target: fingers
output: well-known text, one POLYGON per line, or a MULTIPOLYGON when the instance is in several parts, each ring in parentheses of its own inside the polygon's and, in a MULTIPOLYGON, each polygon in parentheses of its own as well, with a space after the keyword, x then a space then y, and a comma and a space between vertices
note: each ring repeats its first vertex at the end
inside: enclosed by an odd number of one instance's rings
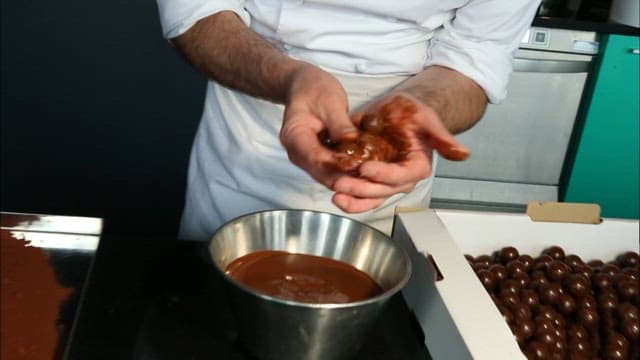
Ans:
POLYGON ((428 148, 436 149, 440 155, 449 160, 456 161, 460 161, 464 160, 470 156, 470 151, 464 145, 457 141, 453 135, 448 131, 436 113, 430 108, 425 107, 421 109, 422 116, 419 116, 419 121, 423 124, 419 127, 422 137, 422 141, 426 143, 428 148))
POLYGON ((411 191, 419 181, 428 177, 431 175, 431 164, 430 157, 421 152, 412 152, 404 162, 400 163, 390 163, 375 161, 371 161, 363 163, 360 168, 359 177, 340 177, 335 181, 333 189, 337 192, 345 193, 357 197, 388 197, 401 192, 405 193, 411 191))
POLYGON ((343 211, 347 213, 357 213, 367 211, 379 207, 387 198, 366 198, 362 199, 353 197, 349 195, 341 193, 336 193, 332 198, 332 202, 339 208, 343 211))
POLYGON ((440 155, 449 160, 456 161, 461 161, 466 160, 470 156, 470 152, 465 146, 458 142, 451 136, 451 138, 444 137, 440 137, 432 136, 427 140, 430 146, 436 149, 440 155))
POLYGON ((405 183, 414 182, 414 183, 431 176, 432 170, 432 154, 431 150, 427 151, 410 151, 402 162, 392 163, 373 161, 366 162, 361 165, 359 171, 360 176, 369 180, 394 186, 398 186, 405 183))

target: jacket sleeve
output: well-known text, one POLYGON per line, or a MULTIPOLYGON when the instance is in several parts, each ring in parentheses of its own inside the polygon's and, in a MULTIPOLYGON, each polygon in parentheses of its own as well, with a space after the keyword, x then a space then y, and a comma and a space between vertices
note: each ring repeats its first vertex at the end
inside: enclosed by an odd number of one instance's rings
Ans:
POLYGON ((539 0, 472 0, 457 10, 454 18, 446 23, 432 38, 427 57, 426 66, 439 65, 451 68, 471 78, 483 88, 490 102, 495 103, 502 101, 506 96, 508 79, 512 71, 512 58, 531 23, 540 2, 539 0))
POLYGON ((161 26, 165 38, 170 39, 178 36, 184 33, 198 21, 203 18, 221 11, 229 10, 235 12, 248 26, 250 22, 249 14, 244 10, 244 0, 157 0, 161 26))

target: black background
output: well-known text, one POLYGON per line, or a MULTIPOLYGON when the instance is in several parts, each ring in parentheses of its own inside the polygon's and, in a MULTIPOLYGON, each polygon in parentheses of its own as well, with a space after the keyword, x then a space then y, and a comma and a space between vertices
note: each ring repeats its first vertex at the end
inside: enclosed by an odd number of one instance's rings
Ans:
POLYGON ((200 116, 206 83, 205 79, 187 64, 162 36, 156 1, 111 0, 104 2, 81 0, 61 1, 2 1, 1 85, 2 89, 1 118, 1 209, 7 211, 102 217, 105 221, 105 232, 153 235, 175 235, 182 207, 190 147, 200 116))

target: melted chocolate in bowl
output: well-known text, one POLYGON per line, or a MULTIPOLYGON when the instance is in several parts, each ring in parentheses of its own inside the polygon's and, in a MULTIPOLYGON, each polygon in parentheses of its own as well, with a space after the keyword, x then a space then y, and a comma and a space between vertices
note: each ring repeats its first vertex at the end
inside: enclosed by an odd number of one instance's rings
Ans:
POLYGON ((302 254, 297 254, 280 251, 265 250, 251 253, 238 258, 228 265, 225 273, 232 278, 257 291, 273 297, 300 302, 311 303, 345 303, 361 301, 380 294, 384 291, 370 276, 349 264, 325 257, 302 254))

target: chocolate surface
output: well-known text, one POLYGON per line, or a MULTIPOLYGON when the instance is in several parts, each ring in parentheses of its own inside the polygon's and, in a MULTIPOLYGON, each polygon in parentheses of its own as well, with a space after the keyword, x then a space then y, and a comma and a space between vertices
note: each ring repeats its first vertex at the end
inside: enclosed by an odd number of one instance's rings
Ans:
POLYGON ((387 103, 381 106, 377 111, 356 115, 353 121, 357 123, 361 134, 355 139, 337 143, 332 141, 326 131, 319 134, 320 139, 324 145, 335 150, 338 155, 338 166, 340 170, 349 172, 356 171, 362 163, 369 161, 398 162, 404 160, 409 150, 410 144, 407 135, 408 120, 417 113, 417 107, 407 98, 400 96, 395 96, 387 103))
POLYGON ((346 303, 364 300, 375 296, 383 292, 381 287, 367 274, 346 263, 325 257, 302 254, 296 254, 280 251, 265 250, 251 253, 243 256, 235 260, 227 266, 226 271, 227 275, 249 287, 267 295, 287 300, 309 303, 346 303))

